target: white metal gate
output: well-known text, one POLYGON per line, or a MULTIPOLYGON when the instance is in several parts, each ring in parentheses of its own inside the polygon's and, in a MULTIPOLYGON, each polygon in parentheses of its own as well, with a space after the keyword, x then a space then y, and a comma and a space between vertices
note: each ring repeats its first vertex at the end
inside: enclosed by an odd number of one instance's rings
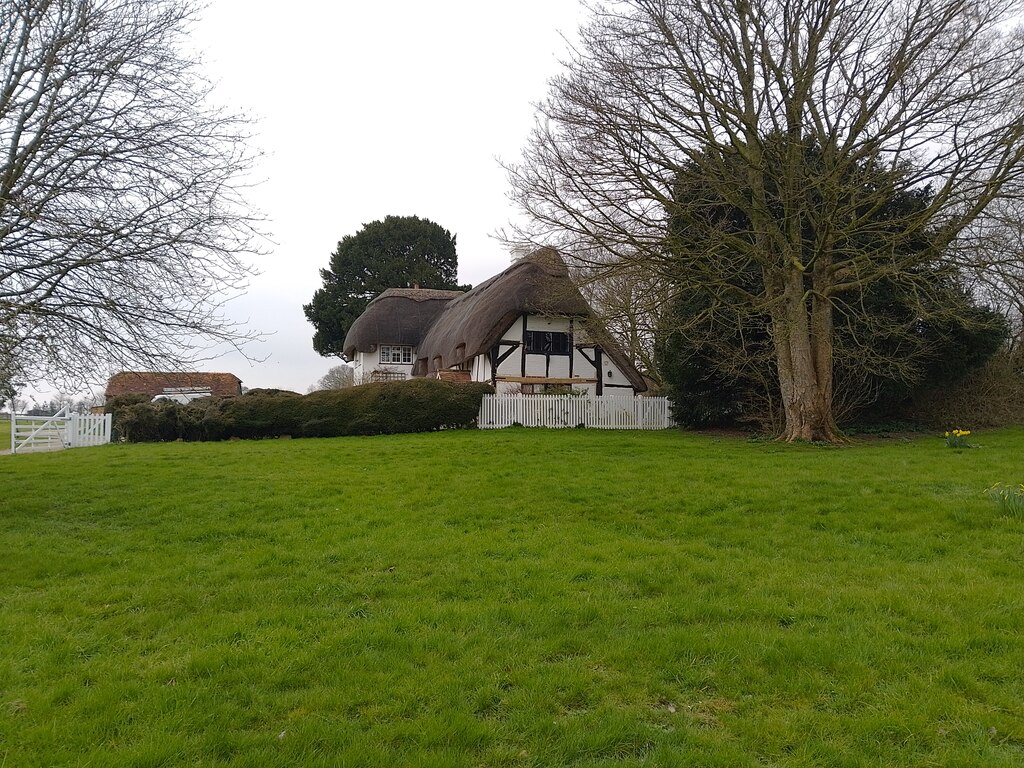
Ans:
POLYGON ((66 407, 53 416, 32 416, 17 414, 11 415, 11 453, 21 453, 56 450, 66 448, 83 447, 110 443, 112 414, 92 415, 69 413, 66 407))

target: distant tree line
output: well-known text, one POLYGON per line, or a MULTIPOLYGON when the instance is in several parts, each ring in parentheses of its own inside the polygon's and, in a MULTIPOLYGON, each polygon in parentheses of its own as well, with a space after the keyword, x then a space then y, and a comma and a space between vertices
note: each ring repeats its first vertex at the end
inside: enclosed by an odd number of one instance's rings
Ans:
POLYGON ((60 396, 41 402, 27 401, 20 399, 15 400, 17 406, 16 410, 30 416, 52 416, 67 407, 70 413, 85 414, 90 413, 92 408, 102 405, 103 401, 102 396, 91 395, 74 399, 60 396), (32 402, 31 407, 25 408, 28 402, 32 402))

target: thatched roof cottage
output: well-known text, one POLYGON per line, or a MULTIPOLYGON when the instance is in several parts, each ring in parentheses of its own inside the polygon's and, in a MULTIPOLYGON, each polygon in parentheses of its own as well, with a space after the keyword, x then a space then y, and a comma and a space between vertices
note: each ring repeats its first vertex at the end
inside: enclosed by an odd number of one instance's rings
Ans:
POLYGON ((415 375, 490 382, 500 391, 541 392, 567 388, 599 394, 634 394, 646 390, 644 379, 614 341, 599 327, 592 310, 571 280, 567 269, 557 251, 543 248, 518 261, 503 272, 467 292, 400 288, 387 290, 371 302, 363 314, 353 323, 343 345, 346 357, 355 364, 357 381, 404 379, 415 375))

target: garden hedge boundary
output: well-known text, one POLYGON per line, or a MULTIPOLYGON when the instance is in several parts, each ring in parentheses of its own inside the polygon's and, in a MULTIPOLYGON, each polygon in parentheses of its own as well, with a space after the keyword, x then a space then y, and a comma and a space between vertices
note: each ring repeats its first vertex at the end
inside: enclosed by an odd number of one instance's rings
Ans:
POLYGON ((426 379, 412 379, 407 381, 375 383, 335 390, 322 390, 305 395, 279 390, 260 390, 231 398, 201 398, 185 405, 165 401, 153 403, 144 397, 126 396, 112 399, 104 409, 113 415, 114 439, 127 442, 188 441, 208 441, 289 437, 327 437, 407 433, 475 427, 483 395, 494 391, 490 385, 478 383, 457 383, 426 379))

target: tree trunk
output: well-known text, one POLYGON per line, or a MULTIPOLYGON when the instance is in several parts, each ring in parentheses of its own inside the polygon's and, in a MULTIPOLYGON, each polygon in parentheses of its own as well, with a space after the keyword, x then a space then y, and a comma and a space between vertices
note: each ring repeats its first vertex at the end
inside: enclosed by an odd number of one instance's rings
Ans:
POLYGON ((780 439, 790 442, 799 441, 842 442, 842 436, 834 420, 832 409, 832 307, 826 298, 806 299, 803 274, 794 268, 786 278, 783 300, 773 315, 773 333, 786 425, 780 439))

